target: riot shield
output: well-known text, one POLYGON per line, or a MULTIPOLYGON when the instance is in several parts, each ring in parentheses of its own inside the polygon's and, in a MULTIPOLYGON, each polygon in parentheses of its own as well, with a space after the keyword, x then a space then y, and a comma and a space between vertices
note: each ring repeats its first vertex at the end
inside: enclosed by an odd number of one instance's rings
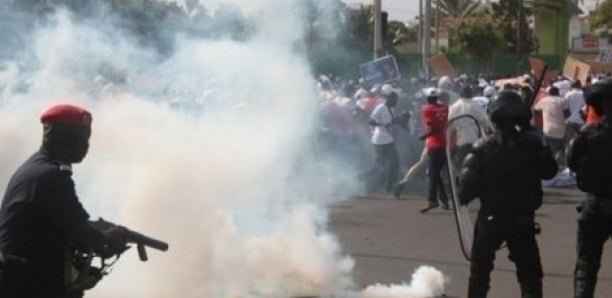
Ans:
POLYGON ((462 253, 469 262, 473 242, 473 238, 475 217, 479 206, 461 206, 458 196, 458 192, 459 176, 461 169, 463 158, 463 154, 456 146, 456 133, 458 129, 466 130, 467 129, 473 129, 479 139, 485 134, 477 119, 470 115, 462 115, 449 120, 445 131, 446 141, 446 146, 448 177, 448 186, 454 208, 454 212, 462 253))

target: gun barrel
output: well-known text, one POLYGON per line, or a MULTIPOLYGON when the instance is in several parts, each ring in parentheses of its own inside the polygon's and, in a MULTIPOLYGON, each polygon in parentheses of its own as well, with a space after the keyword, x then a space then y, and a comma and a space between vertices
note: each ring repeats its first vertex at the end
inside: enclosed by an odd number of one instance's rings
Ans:
POLYGON ((167 251, 169 247, 168 243, 144 235, 130 230, 129 229, 126 233, 127 239, 128 237, 128 242, 132 242, 156 249, 162 251, 167 251))

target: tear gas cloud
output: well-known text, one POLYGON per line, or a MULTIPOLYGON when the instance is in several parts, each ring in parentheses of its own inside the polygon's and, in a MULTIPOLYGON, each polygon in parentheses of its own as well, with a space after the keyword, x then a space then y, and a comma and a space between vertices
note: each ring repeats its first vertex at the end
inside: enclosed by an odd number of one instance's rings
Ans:
MULTIPOLYGON (((354 288, 351 276, 353 261, 342 253, 338 240, 327 229, 326 205, 334 201, 332 194, 340 188, 347 194, 356 189, 351 169, 318 155, 313 141, 318 99, 308 64, 300 50, 304 23, 299 13, 301 1, 272 0, 250 1, 230 1, 234 17, 249 25, 249 33, 238 38, 218 35, 213 38, 198 38, 184 31, 165 29, 171 49, 155 47, 138 40, 116 19, 103 12, 83 18, 63 9, 48 13, 42 21, 32 24, 32 16, 4 4, 2 28, 15 32, 0 52, 0 132, 5 146, 0 147, 0 180, 6 181, 19 164, 39 147, 41 131, 37 118, 44 107, 61 102, 82 105, 94 113, 90 151, 83 163, 74 167, 77 191, 85 207, 94 218, 100 216, 170 243, 170 250, 162 255, 151 251, 149 263, 140 263, 132 250, 127 252, 109 275, 94 289, 88 292, 88 297, 283 297, 311 295, 324 296, 354 288)), ((215 30, 215 25, 206 23, 207 30, 215 30)))

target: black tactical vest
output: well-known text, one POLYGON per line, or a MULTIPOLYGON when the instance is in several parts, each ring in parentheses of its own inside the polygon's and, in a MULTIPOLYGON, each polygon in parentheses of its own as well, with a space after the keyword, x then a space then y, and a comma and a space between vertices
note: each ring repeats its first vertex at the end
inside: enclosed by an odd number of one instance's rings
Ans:
POLYGON ((600 124, 590 127, 584 132, 586 137, 585 147, 582 155, 579 160, 579 165, 577 171, 577 184, 580 189, 586 192, 594 194, 601 197, 612 197, 612 129, 606 125, 600 124))

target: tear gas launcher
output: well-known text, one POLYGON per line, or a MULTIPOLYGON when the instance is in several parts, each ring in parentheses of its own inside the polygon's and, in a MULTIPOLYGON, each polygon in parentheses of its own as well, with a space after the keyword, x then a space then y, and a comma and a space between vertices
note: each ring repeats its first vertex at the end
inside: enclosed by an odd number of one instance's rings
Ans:
POLYGON ((104 220, 105 219, 100 218, 97 222, 93 222, 95 226, 104 231, 110 229, 114 228, 118 228, 122 230, 127 243, 131 243, 136 244, 140 260, 144 262, 148 260, 148 256, 146 251, 146 247, 153 248, 162 251, 167 251, 169 247, 167 243, 144 235, 126 228, 104 220))
MULTIPOLYGON (((112 267, 123 253, 131 246, 127 246, 121 251, 88 251, 86 252, 69 245, 66 250, 65 285, 69 291, 79 291, 93 288, 104 276, 110 274, 112 267)), ((110 229, 119 229, 127 243, 136 245, 140 260, 144 262, 148 260, 148 256, 146 251, 146 247, 153 248, 162 251, 167 251, 169 247, 167 243, 104 220, 101 217, 98 221, 91 222, 94 226, 102 231, 106 231, 110 229)))

